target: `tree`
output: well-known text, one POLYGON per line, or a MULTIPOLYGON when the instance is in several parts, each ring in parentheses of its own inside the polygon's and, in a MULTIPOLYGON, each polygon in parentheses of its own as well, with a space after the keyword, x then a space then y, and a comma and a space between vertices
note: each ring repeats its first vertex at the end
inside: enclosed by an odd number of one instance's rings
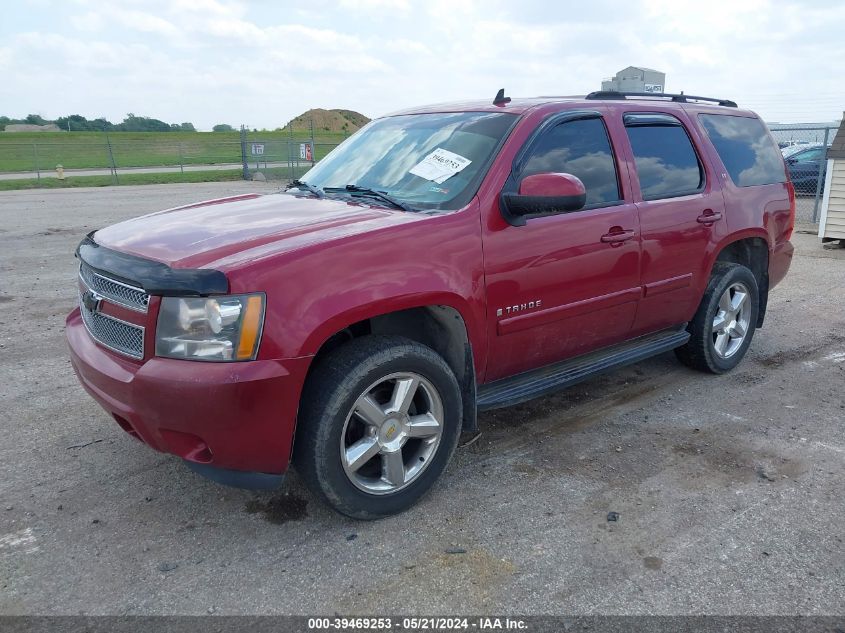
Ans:
POLYGON ((114 129, 114 125, 109 121, 103 117, 101 117, 89 122, 90 128, 93 131, 110 131, 114 129))
POLYGON ((63 131, 81 131, 87 129, 87 120, 80 115, 70 115, 66 117, 57 117, 55 124, 63 131))
MULTIPOLYGON (((114 124, 103 117, 91 120, 80 114, 75 114, 59 117, 54 121, 47 120, 37 114, 29 114, 23 119, 11 118, 7 116, 0 116, 0 131, 4 131, 7 125, 12 124, 46 125, 54 123, 63 131, 79 132, 83 131, 104 132, 114 131, 139 132, 158 132, 173 131, 196 132, 195 126, 190 122, 169 124, 157 119, 128 113, 121 123, 114 124)), ((232 126, 226 126, 230 131, 232 126)))
POLYGON ((231 132, 235 130, 231 125, 223 123, 224 124, 217 124, 213 126, 212 131, 215 132, 231 132))
POLYGON ((160 120, 148 117, 137 116, 133 113, 128 113, 123 122, 115 126, 115 131, 140 132, 163 132, 172 130, 170 125, 160 120))
POLYGON ((102 117, 98 119, 90 121, 82 115, 75 114, 64 117, 59 117, 55 122, 58 127, 63 131, 110 131, 114 125, 102 117))

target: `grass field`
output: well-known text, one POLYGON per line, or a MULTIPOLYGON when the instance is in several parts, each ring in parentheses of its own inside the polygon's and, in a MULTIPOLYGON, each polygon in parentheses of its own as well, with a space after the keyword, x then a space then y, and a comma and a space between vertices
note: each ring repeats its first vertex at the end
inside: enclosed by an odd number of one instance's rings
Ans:
MULTIPOLYGON (((197 132, 136 133, 122 132, 107 135, 114 161, 118 169, 126 167, 177 166, 181 164, 219 164, 241 162, 240 136, 238 132, 227 133, 197 132)), ((93 132, 0 133, 0 172, 53 171, 60 163, 65 169, 86 168, 107 168, 111 166, 111 159, 105 134, 93 132)), ((285 132, 249 132, 247 139, 247 154, 251 161, 251 145, 258 142, 264 144, 264 153, 261 159, 269 162, 299 160, 299 144, 310 140, 310 131, 285 132)), ((345 133, 315 133, 315 156, 319 160, 345 138, 345 133)))
MULTIPOLYGON (((119 176, 117 185, 127 185, 181 183, 200 182, 229 181, 240 180, 243 176, 241 170, 218 170, 214 171, 163 173, 124 174, 119 176)), ((107 186, 116 184, 111 176, 81 176, 59 180, 55 178, 27 179, 0 180, 0 191, 22 189, 47 188, 53 189, 58 188, 92 187, 107 186)))
MULTIPOLYGON (((221 170, 157 173, 119 173, 117 182, 110 176, 70 176, 63 180, 52 177, 42 177, 39 181, 35 178, 0 180, 0 191, 23 189, 47 188, 51 189, 124 185, 160 184, 233 181, 242 179, 242 169, 221 170)), ((261 169, 261 173, 269 180, 283 184, 291 179, 291 170, 287 167, 261 169)), ((301 177, 309 167, 293 167, 293 177, 301 177)))

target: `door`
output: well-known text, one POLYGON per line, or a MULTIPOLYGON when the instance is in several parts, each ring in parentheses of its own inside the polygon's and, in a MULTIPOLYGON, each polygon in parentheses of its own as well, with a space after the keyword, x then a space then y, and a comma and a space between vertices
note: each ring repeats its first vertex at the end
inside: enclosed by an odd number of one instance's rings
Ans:
POLYGON ((486 380, 495 380, 624 340, 630 333, 639 297, 639 236, 636 209, 628 194, 628 183, 619 179, 618 163, 603 120, 598 111, 578 114, 567 113, 545 122, 517 155, 503 192, 515 193, 525 175, 551 172, 572 174, 583 180, 587 195, 586 206, 580 210, 528 218, 523 226, 513 226, 505 222, 497 207, 491 210, 483 235, 488 305, 490 350, 486 380))
POLYGON ((641 277, 643 292, 634 327, 637 335, 677 325, 689 320, 696 310, 709 275, 708 262, 719 241, 727 232, 723 197, 712 172, 700 158, 688 129, 679 119, 671 115, 639 112, 624 114, 623 119, 635 168, 632 182, 639 215, 642 254, 641 277))

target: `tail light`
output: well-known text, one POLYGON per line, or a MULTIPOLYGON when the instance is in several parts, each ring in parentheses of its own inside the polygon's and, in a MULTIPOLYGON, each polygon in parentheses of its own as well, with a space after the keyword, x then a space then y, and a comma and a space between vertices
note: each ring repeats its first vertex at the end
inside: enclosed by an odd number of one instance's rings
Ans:
POLYGON ((796 214, 796 197, 794 185, 788 177, 786 183, 790 207, 789 224, 784 234, 786 240, 790 240, 794 229, 796 214))

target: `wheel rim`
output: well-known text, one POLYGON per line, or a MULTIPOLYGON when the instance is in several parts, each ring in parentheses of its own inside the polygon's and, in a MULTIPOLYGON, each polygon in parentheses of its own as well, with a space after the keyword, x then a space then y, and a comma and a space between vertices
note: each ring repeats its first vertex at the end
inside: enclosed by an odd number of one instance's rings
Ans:
POLYGON ((367 493, 381 495, 397 492, 414 482, 427 468, 439 446, 443 430, 444 417, 442 399, 433 384, 423 376, 408 371, 389 375, 373 383, 358 397, 346 419, 340 441, 340 454, 344 472, 354 485, 367 493))
POLYGON ((744 284, 737 282, 728 287, 720 298, 712 326, 712 334, 714 350, 719 357, 728 358, 734 355, 742 346, 748 334, 750 327, 751 310, 750 293, 748 289, 744 284))

